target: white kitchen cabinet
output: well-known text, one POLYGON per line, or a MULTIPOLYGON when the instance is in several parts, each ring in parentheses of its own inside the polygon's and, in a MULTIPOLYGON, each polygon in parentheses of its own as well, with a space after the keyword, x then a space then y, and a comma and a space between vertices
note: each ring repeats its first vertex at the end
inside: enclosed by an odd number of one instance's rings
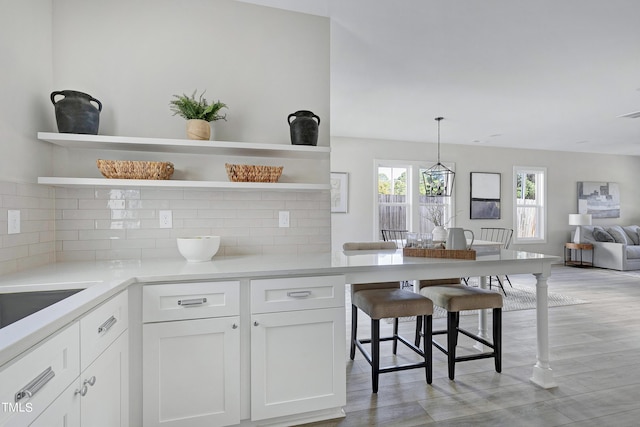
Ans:
POLYGON ((128 373, 128 292, 123 291, 76 320, 60 332, 41 343, 11 364, 0 371, 0 401, 15 404, 11 411, 0 411, 0 426, 17 426, 114 427, 128 427, 129 378, 128 373))
POLYGON ((307 277, 251 280, 252 323, 251 334, 251 419, 255 421, 342 407, 346 404, 344 276, 307 277))
POLYGON ((128 334, 126 330, 88 367, 74 383, 69 386, 29 427, 121 427, 128 426, 128 334))
POLYGON ((147 285, 143 287, 143 322, 143 425, 147 427, 163 426, 168 427, 208 427, 234 425, 240 423, 240 362, 239 281, 192 283, 157 285, 147 285))
POLYGON ((0 371, 0 401, 2 405, 0 409, 0 426, 27 426, 67 387, 75 381, 80 372, 79 327, 79 323, 75 322, 66 328, 37 346, 0 371))
POLYGON ((78 384, 80 393, 75 396, 80 397, 81 426, 86 427, 125 427, 129 425, 129 403, 128 382, 129 378, 128 347, 128 332, 124 331, 86 370, 82 373, 78 384))

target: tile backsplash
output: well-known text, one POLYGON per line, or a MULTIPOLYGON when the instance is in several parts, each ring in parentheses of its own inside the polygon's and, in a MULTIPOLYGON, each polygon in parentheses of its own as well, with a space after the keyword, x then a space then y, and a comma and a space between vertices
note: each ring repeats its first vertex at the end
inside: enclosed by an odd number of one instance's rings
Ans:
POLYGON ((14 272, 54 262, 55 258, 55 192, 53 188, 31 184, 0 182, 0 275, 14 272), (20 234, 8 234, 8 210, 18 210, 20 214, 20 234))
POLYGON ((0 222, 2 245, 0 249, 0 275, 51 262, 94 260, 161 258, 180 257, 176 244, 176 236, 221 235, 221 246, 217 256, 225 255, 321 252, 328 252, 331 248, 329 191, 238 191, 232 190, 132 188, 127 189, 82 187, 72 188, 54 188, 29 184, 0 183, 0 222), (7 212, 11 209, 21 209, 22 233, 7 235, 7 212), (170 210, 172 214, 172 228, 160 228, 159 214, 160 210, 170 210), (279 211, 288 211, 290 215, 290 228, 280 228, 278 224, 279 211))

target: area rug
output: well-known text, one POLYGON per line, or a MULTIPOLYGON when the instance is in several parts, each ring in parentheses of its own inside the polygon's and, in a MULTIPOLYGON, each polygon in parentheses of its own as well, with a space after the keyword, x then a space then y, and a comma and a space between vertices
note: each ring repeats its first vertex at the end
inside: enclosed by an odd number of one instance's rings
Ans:
MULTIPOLYGON (((521 310, 536 309, 536 290, 535 286, 518 285, 514 283, 513 288, 506 284, 506 289, 507 296, 503 296, 503 312, 521 310)), ((553 307, 583 304, 590 302, 588 301, 552 292, 548 292, 548 307, 553 307)), ((434 318, 446 317, 446 311, 439 307, 434 307, 434 318)), ((461 312, 462 315, 477 314, 477 310, 465 311, 461 312)))

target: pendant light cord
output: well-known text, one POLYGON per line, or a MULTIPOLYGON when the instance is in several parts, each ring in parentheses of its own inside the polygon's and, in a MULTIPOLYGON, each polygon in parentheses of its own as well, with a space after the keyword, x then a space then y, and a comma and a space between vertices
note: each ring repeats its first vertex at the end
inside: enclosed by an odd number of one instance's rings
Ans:
POLYGON ((435 119, 437 122, 438 123, 437 128, 437 164, 441 164, 440 159, 440 123, 442 119, 443 121, 443 117, 436 117, 435 119))

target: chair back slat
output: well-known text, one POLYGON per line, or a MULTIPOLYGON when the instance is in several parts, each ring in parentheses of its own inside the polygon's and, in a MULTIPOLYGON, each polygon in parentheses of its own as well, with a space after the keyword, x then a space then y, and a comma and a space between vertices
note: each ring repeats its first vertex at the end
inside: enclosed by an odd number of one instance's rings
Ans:
POLYGON ((509 249, 511 242, 513 233, 513 229, 505 228, 499 228, 483 227, 481 229, 480 240, 486 240, 496 242, 502 242, 502 249, 509 249))
POLYGON ((401 248, 405 246, 406 238, 408 230, 381 229, 382 240, 386 242, 391 241, 395 242, 397 246, 401 248))

